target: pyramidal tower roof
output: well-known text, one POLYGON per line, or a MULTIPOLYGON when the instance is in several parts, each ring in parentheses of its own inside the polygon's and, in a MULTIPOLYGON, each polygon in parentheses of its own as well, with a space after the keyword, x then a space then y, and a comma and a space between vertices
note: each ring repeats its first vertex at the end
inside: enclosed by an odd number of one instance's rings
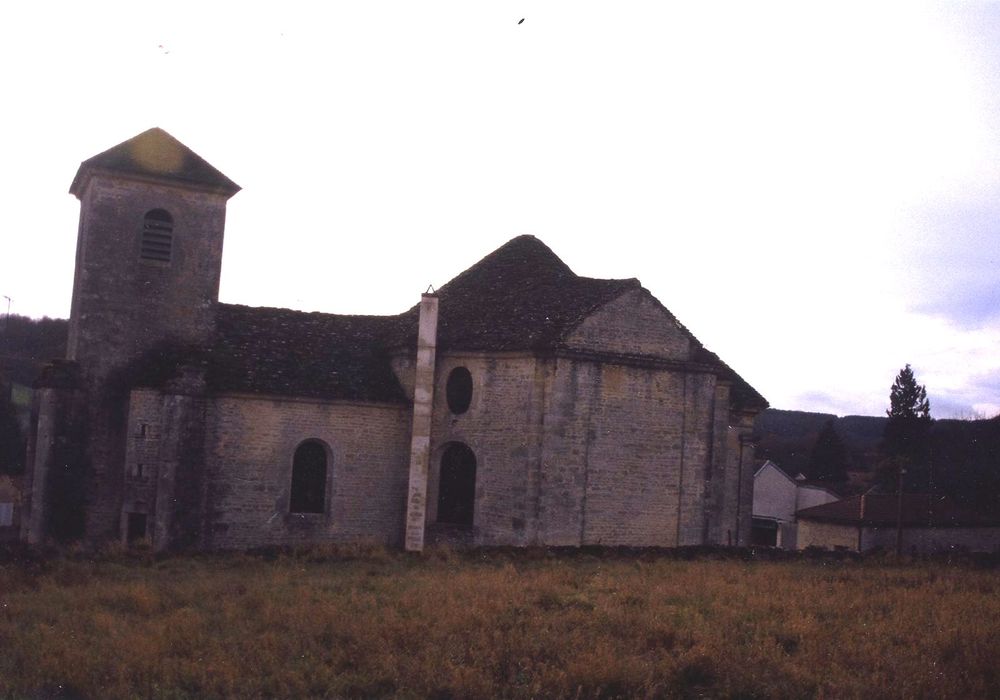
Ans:
POLYGON ((70 193, 80 197, 89 176, 98 172, 112 173, 144 179, 164 180, 232 196, 242 188, 182 143, 162 129, 155 127, 82 162, 70 187, 70 193))

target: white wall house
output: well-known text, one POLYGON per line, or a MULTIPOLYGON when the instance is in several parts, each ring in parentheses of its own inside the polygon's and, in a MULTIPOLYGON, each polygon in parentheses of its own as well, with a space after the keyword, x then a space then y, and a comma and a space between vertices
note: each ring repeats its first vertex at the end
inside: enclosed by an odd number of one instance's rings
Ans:
POLYGON ((768 459, 756 472, 754 478, 752 544, 792 549, 796 549, 797 529, 795 514, 798 510, 839 500, 840 496, 826 487, 807 482, 801 475, 791 476, 768 459))

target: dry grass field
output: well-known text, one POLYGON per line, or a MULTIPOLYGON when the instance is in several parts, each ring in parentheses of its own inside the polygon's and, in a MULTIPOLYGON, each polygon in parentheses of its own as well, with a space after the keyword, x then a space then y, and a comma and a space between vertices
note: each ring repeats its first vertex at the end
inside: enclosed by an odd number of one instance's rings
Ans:
POLYGON ((987 698, 1000 696, 1000 571, 963 564, 837 560, 756 561, 732 557, 588 552, 555 555, 542 551, 461 553, 434 550, 421 558, 373 549, 307 551, 270 556, 230 555, 160 558, 119 554, 0 559, 0 697, 340 697, 568 697, 874 698, 885 697, 987 698))

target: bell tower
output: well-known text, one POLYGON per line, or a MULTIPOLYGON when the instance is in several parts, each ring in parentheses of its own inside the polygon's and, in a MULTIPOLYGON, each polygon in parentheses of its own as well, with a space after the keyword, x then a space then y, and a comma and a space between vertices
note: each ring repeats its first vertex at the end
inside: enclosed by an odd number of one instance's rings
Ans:
MULTIPOLYGON (((134 437, 128 434, 130 366, 160 343, 169 342, 185 347, 207 346, 211 341, 220 280, 226 205, 240 187, 165 131, 154 127, 82 163, 69 189, 81 202, 67 357, 76 377, 73 428, 80 462, 70 470, 53 463, 36 465, 36 475, 51 474, 49 494, 64 493, 66 505, 53 506, 52 514, 80 514, 64 518, 80 525, 64 528, 65 536, 99 540, 120 535, 127 490, 123 481, 127 446, 134 437)), ((50 503, 60 502, 49 495, 50 503)))
POLYGON ((207 341, 212 331, 213 307, 218 297, 226 206, 228 199, 238 192, 240 187, 162 129, 152 128, 82 163, 69 189, 81 203, 67 358, 79 364, 85 383, 99 383, 116 367, 127 363, 159 340, 171 340, 196 345, 207 341))

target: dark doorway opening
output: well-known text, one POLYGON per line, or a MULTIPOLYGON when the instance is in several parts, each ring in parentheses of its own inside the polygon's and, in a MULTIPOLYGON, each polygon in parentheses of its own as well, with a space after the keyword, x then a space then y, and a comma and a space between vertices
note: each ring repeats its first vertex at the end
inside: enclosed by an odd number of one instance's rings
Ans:
POLYGON ((294 453, 291 489, 290 511, 294 513, 323 513, 325 509, 325 502, 327 471, 327 455, 323 445, 315 441, 308 441, 301 444, 294 453))
POLYGON ((772 520, 757 518, 752 519, 751 540, 751 546, 768 546, 773 547, 777 546, 778 532, 778 523, 772 520))
POLYGON ((130 544, 147 537, 147 514, 143 513, 127 513, 127 531, 126 535, 127 541, 130 544))
POLYGON ((439 482, 437 522, 469 527, 473 526, 475 495, 476 473, 476 458, 471 449, 463 443, 452 443, 445 450, 441 458, 439 482))

